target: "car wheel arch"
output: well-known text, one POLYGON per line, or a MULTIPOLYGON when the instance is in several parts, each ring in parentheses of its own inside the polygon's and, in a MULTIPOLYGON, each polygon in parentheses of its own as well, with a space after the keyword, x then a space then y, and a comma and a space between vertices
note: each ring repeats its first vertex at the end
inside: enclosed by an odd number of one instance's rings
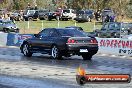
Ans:
POLYGON ((53 46, 59 47, 58 46, 58 45, 54 43, 51 45, 51 50, 53 46))
POLYGON ((26 44, 30 44, 26 41, 23 41, 23 42, 20 46, 22 50, 23 45, 26 44))
POLYGON ((9 32, 9 28, 5 28, 4 26, 3 31, 5 32, 9 32))

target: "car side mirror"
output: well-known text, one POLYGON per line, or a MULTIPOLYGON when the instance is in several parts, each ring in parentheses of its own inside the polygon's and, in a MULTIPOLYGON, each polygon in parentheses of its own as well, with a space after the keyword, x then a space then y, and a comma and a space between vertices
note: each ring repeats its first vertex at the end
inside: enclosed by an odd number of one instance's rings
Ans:
POLYGON ((34 37, 38 38, 40 35, 38 34, 34 34, 34 37))
POLYGON ((103 28, 102 28, 101 30, 107 30, 103 28))

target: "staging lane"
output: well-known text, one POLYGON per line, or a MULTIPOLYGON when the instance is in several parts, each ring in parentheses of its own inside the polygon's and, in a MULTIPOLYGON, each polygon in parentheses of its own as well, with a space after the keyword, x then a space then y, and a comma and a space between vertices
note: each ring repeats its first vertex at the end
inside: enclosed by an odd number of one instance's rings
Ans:
MULTIPOLYGON (((36 78, 47 79, 45 78, 51 79, 55 79, 58 83, 60 79, 61 80, 62 80, 62 84, 60 84, 58 85, 62 85, 61 88, 62 88, 63 85, 67 88, 66 86, 70 84, 71 83, 73 84, 72 88, 74 87, 77 88, 77 83, 76 85, 75 77, 77 69, 79 66, 83 66, 86 70, 86 72, 96 74, 94 73, 100 74, 104 74, 108 73, 109 74, 113 73, 115 74, 120 73, 124 74, 122 73, 132 74, 132 59, 127 58, 123 58, 103 56, 97 55, 93 56, 92 61, 83 61, 81 57, 75 56, 70 58, 66 58, 63 60, 56 60, 50 59, 50 57, 46 55, 43 55, 35 54, 33 57, 29 58, 24 57, 20 52, 19 49, 9 48, 1 48, 0 53, 0 74, 15 76, 21 77, 32 78, 36 78), (67 83, 65 84, 63 84, 63 83, 67 83)), ((125 84, 121 85, 117 84, 112 84, 108 87, 107 84, 94 85, 92 84, 84 87, 92 88, 131 88, 132 86, 131 84, 125 84)), ((0 83, 2 83, 2 85, 9 86, 13 86, 13 84, 9 84, 11 85, 6 84, 0 80, 0 83)), ((17 80, 13 78, 12 80, 17 80)), ((23 88, 23 86, 19 87, 22 88, 23 88)), ((25 86, 29 86, 31 85, 27 85, 25 86)), ((42 88, 44 87, 39 87, 42 88)), ((5 79, 4 81, 6 81, 5 79)), ((8 77, 7 78, 8 80, 8 77)), ((23 78, 22 79, 23 81, 23 78)))
POLYGON ((83 61, 81 56, 75 56, 68 58, 64 58, 64 60, 56 60, 50 59, 50 56, 46 55, 39 54, 35 54, 33 57, 29 58, 25 57, 21 54, 19 49, 17 48, 1 48, 0 53, 0 60, 11 61, 22 61, 36 64, 37 65, 44 65, 42 64, 51 65, 56 65, 64 67, 67 67, 75 69, 79 67, 79 66, 83 66, 86 69, 94 69, 106 71, 114 73, 127 73, 132 74, 132 59, 128 58, 121 58, 115 57, 103 56, 97 55, 93 56, 92 61, 83 61))

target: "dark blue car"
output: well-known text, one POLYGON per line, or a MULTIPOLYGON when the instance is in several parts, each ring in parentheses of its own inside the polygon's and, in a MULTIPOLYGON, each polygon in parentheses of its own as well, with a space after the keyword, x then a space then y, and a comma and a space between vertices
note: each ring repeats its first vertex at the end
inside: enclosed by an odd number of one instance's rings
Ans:
POLYGON ((92 10, 80 10, 78 11, 77 12, 77 17, 75 19, 76 21, 81 22, 90 22, 91 20, 94 16, 94 11, 92 10))

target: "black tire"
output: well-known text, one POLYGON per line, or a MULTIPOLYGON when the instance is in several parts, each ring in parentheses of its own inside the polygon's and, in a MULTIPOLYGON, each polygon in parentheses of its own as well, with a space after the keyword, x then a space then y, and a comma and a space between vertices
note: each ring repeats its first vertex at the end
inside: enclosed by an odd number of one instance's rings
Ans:
POLYGON ((101 37, 100 33, 97 33, 96 35, 97 37, 101 37))
POLYGON ((61 18, 62 21, 64 21, 64 18, 61 18))
POLYGON ((87 54, 83 54, 83 56, 82 54, 83 60, 91 60, 92 56, 92 55, 87 54))
POLYGON ((91 18, 89 17, 88 16, 87 22, 91 22, 91 18))
POLYGON ((19 29, 17 29, 16 28, 15 33, 19 33, 19 29))
POLYGON ((52 59, 56 59, 61 60, 62 58, 62 54, 61 56, 60 51, 56 45, 53 45, 51 49, 51 57, 52 59))
POLYGON ((9 29, 5 28, 2 30, 6 33, 9 33, 9 29))
POLYGON ((47 21, 49 21, 49 17, 46 15, 45 14, 44 19, 47 21))
POLYGON ((68 21, 67 17, 66 19, 65 17, 65 21, 68 21))
POLYGON ((86 78, 82 76, 76 76, 76 80, 79 85, 84 85, 86 82, 86 78))
POLYGON ((117 33, 114 33, 114 38, 117 38, 117 33))
POLYGON ((117 38, 117 33, 111 33, 110 38, 117 38))
POLYGON ((24 55, 24 56, 29 57, 31 57, 33 53, 30 52, 29 48, 29 44, 25 43, 25 45, 24 43, 21 50, 24 55))
POLYGON ((56 16, 56 19, 57 21, 60 20, 60 16, 56 16))
POLYGON ((34 18, 30 17, 29 16, 28 21, 33 21, 33 19, 34 18))

